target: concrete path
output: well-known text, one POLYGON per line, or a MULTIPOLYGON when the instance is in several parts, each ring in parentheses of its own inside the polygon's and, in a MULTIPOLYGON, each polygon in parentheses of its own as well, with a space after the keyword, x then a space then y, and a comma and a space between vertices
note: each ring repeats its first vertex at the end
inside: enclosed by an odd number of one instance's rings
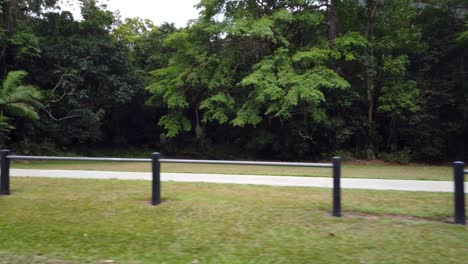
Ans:
MULTIPOLYGON (((167 173, 162 173, 161 177, 161 181, 192 182, 239 184, 278 186, 301 187, 311 187, 332 188, 332 178, 314 177, 271 176, 247 175, 209 174, 167 173)), ((446 181, 433 181, 399 180, 364 179, 342 178, 342 188, 347 189, 391 190, 408 191, 443 192, 454 192, 454 182, 446 181)), ((151 173, 145 172, 121 172, 99 171, 56 170, 35 170, 11 169, 11 175, 18 177, 35 177, 58 178, 89 179, 108 179, 131 180, 151 180, 151 173)), ((468 190, 468 183, 465 183, 465 190, 468 190)))

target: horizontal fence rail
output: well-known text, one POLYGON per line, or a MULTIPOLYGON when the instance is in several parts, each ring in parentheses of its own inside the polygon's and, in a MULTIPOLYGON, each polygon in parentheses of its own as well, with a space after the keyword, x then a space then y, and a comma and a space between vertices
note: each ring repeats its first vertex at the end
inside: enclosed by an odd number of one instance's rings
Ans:
MULTIPOLYGON (((245 165, 268 166, 281 166, 304 167, 329 168, 333 168, 333 164, 329 163, 307 163, 285 162, 269 162, 247 161, 218 160, 202 160, 180 159, 159 159, 159 163, 174 163, 197 164, 207 164, 230 165, 245 165)), ((152 159, 138 158, 116 158, 94 157, 70 157, 48 156, 28 156, 10 155, 6 157, 11 160, 32 160, 55 161, 93 161, 116 162, 152 162, 152 159)))
POLYGON ((31 160, 54 161, 97 161, 120 162, 152 162, 152 159, 136 158, 115 158, 93 157, 69 157, 47 156, 24 156, 14 155, 10 155, 6 157, 11 160, 31 160))
POLYGON ((218 160, 201 160, 179 159, 160 159, 159 161, 162 163, 179 163, 202 164, 207 164, 230 165, 245 165, 268 166, 281 166, 304 167, 328 168, 332 168, 334 164, 322 163, 306 163, 284 162, 268 162, 246 161, 240 161, 218 160))

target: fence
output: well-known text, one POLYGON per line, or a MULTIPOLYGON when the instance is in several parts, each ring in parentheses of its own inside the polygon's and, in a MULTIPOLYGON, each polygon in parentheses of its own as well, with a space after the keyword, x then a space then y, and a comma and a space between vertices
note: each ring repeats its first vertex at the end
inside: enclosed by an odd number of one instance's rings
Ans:
POLYGON ((333 158, 331 163, 307 163, 285 162, 268 162, 246 161, 207 160, 170 159, 161 159, 160 153, 153 153, 150 159, 118 158, 77 157, 62 157, 40 156, 26 156, 10 155, 10 150, 2 150, 0 153, 0 164, 1 168, 0 185, 0 195, 10 195, 10 162, 13 160, 50 160, 77 161, 99 161, 122 162, 152 162, 152 205, 157 205, 161 203, 161 183, 160 163, 180 163, 203 164, 241 165, 272 166, 306 167, 325 168, 332 168, 333 184, 333 208, 332 215, 336 217, 341 217, 341 158, 337 157, 333 158))
MULTIPOLYGON (((333 208, 332 215, 336 217, 341 217, 341 158, 337 157, 333 158, 331 163, 307 163, 285 162, 268 162, 246 161, 207 160, 171 159, 161 159, 160 153, 153 153, 150 159, 122 158, 75 157, 28 156, 10 155, 10 150, 2 150, 0 153, 0 164, 1 168, 0 183, 0 195, 10 195, 10 162, 13 160, 52 160, 75 161, 99 161, 122 162, 152 162, 152 205, 157 205, 161 203, 161 163, 179 163, 202 164, 242 165, 271 166, 308 167, 323 168, 332 168, 333 184, 333 208)), ((463 162, 458 161, 453 163, 455 191, 454 190, 455 224, 466 225, 465 204, 464 179, 464 175, 468 174, 468 170, 465 170, 463 162)))

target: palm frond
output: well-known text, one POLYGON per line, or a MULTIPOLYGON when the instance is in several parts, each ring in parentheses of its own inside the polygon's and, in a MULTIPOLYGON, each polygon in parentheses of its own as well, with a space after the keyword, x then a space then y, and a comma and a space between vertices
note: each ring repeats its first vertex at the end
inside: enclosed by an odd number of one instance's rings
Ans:
POLYGON ((8 73, 4 81, 3 82, 2 87, 0 91, 0 96, 3 97, 12 91, 17 87, 21 85, 22 82, 27 75, 27 71, 13 71, 8 73))
POLYGON ((36 110, 44 107, 39 101, 43 98, 43 96, 39 89, 31 85, 26 85, 22 83, 27 74, 25 71, 14 71, 7 74, 0 91, 0 110, 8 115, 21 117, 34 120, 40 118, 36 110))
POLYGON ((7 113, 12 115, 29 119, 34 120, 35 120, 39 119, 39 115, 36 110, 35 108, 28 104, 24 103, 12 103, 4 106, 4 111, 7 113))
POLYGON ((9 118, 4 116, 0 116, 0 134, 4 134, 9 132, 15 128, 14 126, 10 125, 10 122, 9 124, 10 119, 9 118))
POLYGON ((27 102, 35 101, 40 100, 44 97, 43 96, 40 91, 33 86, 19 86, 17 89, 13 90, 8 94, 4 95, 3 100, 4 100, 8 103, 27 102))

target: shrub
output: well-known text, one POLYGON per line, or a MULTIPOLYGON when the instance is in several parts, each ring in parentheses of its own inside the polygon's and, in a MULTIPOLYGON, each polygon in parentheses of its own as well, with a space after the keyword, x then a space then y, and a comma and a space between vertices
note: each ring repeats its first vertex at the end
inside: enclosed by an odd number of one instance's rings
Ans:
POLYGON ((347 150, 339 150, 334 153, 334 156, 342 158, 343 161, 351 161, 356 160, 356 158, 352 152, 347 150))
POLYGON ((404 150, 388 153, 382 153, 380 156, 383 160, 390 163, 403 164, 407 164, 410 162, 411 158, 411 150, 406 148, 404 150))
POLYGON ((32 142, 27 140, 24 140, 11 145, 11 150, 17 153, 21 153, 23 155, 52 155, 52 156, 61 154, 60 153, 60 152, 56 145, 52 142, 47 140, 43 142, 39 143, 32 142))

